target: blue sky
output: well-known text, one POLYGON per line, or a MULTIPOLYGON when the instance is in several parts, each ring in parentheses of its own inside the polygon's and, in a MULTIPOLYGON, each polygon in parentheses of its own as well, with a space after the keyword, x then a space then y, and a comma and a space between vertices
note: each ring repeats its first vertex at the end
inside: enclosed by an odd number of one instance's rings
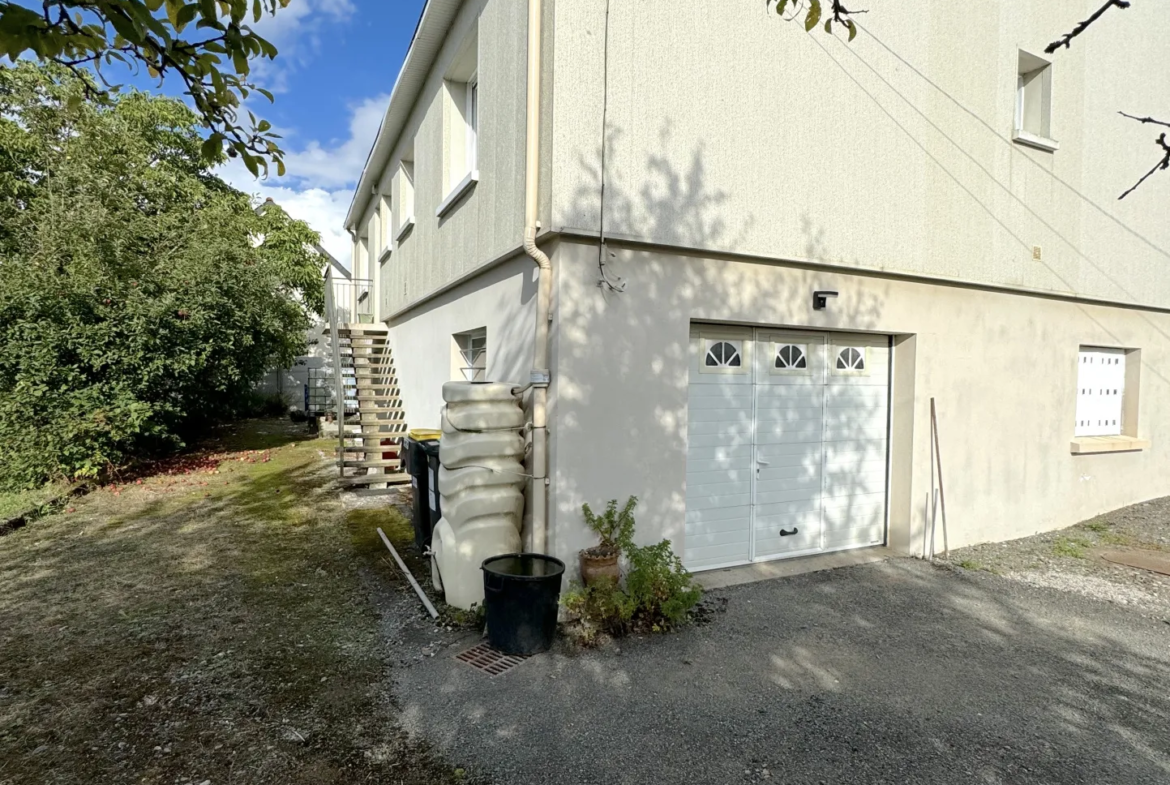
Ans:
POLYGON ((305 220, 321 233, 324 246, 348 266, 351 243, 342 226, 354 186, 370 148, 425 0, 291 0, 290 5, 256 27, 278 47, 279 57, 254 71, 257 83, 275 92, 275 104, 260 99, 253 111, 270 120, 283 135, 288 169, 286 177, 257 181, 240 165, 226 166, 220 174, 237 187, 261 198, 272 197, 295 217, 305 220))

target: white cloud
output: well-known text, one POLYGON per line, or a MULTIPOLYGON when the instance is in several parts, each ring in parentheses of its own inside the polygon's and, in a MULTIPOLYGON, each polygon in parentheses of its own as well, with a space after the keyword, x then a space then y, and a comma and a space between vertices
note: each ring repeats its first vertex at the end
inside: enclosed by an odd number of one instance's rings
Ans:
POLYGON ((290 75, 311 62, 322 50, 322 24, 344 22, 354 14, 355 8, 351 0, 292 0, 287 7, 279 9, 276 14, 264 16, 252 26, 255 32, 275 45, 278 51, 276 59, 272 61, 261 58, 253 61, 252 80, 273 92, 286 92, 290 75))
POLYGON ((262 201, 269 197, 281 205, 291 216, 305 221, 322 236, 322 245, 348 267, 352 250, 351 240, 344 228, 344 218, 353 197, 353 190, 374 140, 389 97, 384 94, 365 100, 351 108, 348 138, 323 143, 313 139, 300 149, 295 149, 285 140, 287 174, 282 178, 276 178, 274 166, 268 180, 255 179, 239 161, 234 160, 220 169, 218 174, 235 187, 255 196, 262 201))

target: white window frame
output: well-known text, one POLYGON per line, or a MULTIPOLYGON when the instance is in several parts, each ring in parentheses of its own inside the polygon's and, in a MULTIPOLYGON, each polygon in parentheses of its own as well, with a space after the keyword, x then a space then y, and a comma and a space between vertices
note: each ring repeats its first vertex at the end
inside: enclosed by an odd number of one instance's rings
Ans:
POLYGON ((477 153, 478 141, 478 73, 473 73, 466 84, 466 105, 465 109, 467 150, 466 155, 467 168, 469 172, 476 172, 478 167, 478 157, 477 153))
POLYGON ((453 335, 454 358, 455 366, 453 375, 456 381, 466 381, 479 382, 486 381, 487 359, 488 348, 486 326, 477 329, 458 333, 453 335))
POLYGON ((1015 112, 1012 141, 1049 152, 1054 152, 1059 149, 1059 143, 1052 138, 1053 68, 1051 61, 1037 56, 1019 49, 1016 86, 1015 112), (1039 115, 1039 127, 1026 127, 1029 104, 1039 104, 1033 108, 1039 115))

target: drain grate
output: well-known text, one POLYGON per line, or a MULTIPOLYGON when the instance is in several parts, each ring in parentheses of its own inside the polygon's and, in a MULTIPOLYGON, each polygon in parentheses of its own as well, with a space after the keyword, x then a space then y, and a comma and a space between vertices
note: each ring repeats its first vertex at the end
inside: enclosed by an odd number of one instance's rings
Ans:
POLYGON ((528 657, 524 656, 507 655, 491 648, 488 643, 480 643, 465 651, 456 655, 456 659, 469 665, 491 676, 497 676, 510 670, 525 661, 528 657))

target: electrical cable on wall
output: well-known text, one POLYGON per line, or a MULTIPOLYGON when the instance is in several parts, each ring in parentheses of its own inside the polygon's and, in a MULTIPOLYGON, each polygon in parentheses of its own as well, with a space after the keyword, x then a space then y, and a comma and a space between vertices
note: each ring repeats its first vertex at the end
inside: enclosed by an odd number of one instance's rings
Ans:
POLYGON ((605 291, 620 293, 625 292, 625 284, 620 277, 611 280, 606 269, 606 256, 608 251, 605 239, 606 154, 607 146, 608 90, 608 60, 610 0, 606 0, 603 42, 603 104, 600 161, 600 176, 599 246, 598 253, 599 281, 597 285, 605 291))

